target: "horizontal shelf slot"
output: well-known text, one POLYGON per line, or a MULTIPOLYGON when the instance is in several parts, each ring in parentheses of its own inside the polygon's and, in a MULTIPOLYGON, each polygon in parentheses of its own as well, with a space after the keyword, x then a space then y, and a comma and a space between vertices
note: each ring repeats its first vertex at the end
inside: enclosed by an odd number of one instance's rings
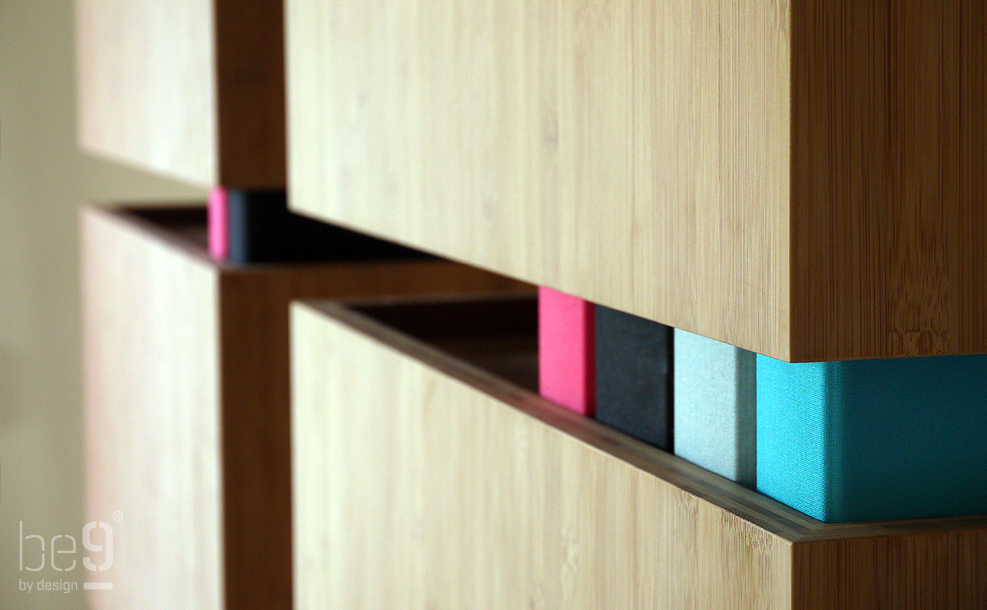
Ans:
MULTIPOLYGON (((646 607, 675 608, 696 599, 716 599, 725 608, 871 608, 871 602, 834 604, 831 595, 895 603, 909 597, 909 582, 936 589, 938 607, 980 608, 987 598, 987 520, 984 516, 828 525, 677 457, 543 399, 517 381, 524 376, 496 364, 505 353, 517 357, 516 344, 505 348, 491 329, 501 324, 507 337, 532 336, 530 327, 518 335, 492 302, 413 302, 408 304, 308 302, 293 308, 294 383, 299 396, 293 407, 296 471, 296 540, 334 540, 345 533, 330 524, 354 520, 362 541, 384 553, 438 553, 430 563, 379 568, 385 588, 407 578, 439 579, 435 571, 451 571, 457 586, 486 590, 480 604, 495 604, 506 593, 456 562, 509 572, 512 558, 533 557, 545 562, 533 578, 547 587, 568 568, 597 592, 567 600, 567 607, 591 608, 598 599, 619 599, 621 587, 650 588, 664 602, 646 607), (555 565, 556 534, 564 536, 584 558, 578 567, 555 565), (474 554, 450 550, 456 535, 457 526, 488 545, 474 554), (451 532, 428 528, 429 508, 441 504, 449 514, 451 532), (355 380, 325 373, 333 358, 345 355, 355 380), (502 528, 534 528, 521 536, 508 536, 490 524, 515 522, 502 528), (628 573, 607 572, 607 565, 624 566, 628 573), (374 527, 386 529, 387 539, 375 538, 374 527), (564 527, 541 511, 569 520, 564 527), (940 565, 958 566, 956 571, 938 571, 940 565), (453 462, 468 459, 470 468, 453 462)), ((361 562, 338 547, 331 561, 303 542, 295 557, 318 566, 295 581, 317 603, 370 594, 356 583, 336 593, 326 592, 322 579, 332 578, 331 564, 361 562)), ((518 308, 523 301, 500 302, 505 311, 518 308)))

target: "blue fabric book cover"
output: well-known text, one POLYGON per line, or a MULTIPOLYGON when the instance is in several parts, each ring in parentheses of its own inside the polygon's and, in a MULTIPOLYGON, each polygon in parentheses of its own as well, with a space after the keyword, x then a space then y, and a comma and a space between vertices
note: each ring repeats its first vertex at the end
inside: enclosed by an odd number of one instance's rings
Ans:
POLYGON ((757 470, 759 491, 827 523, 932 517, 987 513, 987 356, 956 356, 791 364, 760 355, 757 359, 757 470))
POLYGON ((674 336, 674 445, 676 454, 713 472, 752 488, 756 486, 756 354, 703 336, 676 329, 674 336))

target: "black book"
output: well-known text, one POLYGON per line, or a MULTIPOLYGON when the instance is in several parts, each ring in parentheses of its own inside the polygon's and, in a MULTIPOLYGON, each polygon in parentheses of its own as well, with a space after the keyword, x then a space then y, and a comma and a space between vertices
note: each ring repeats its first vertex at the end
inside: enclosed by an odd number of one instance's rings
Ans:
POLYGON ((672 451, 672 328, 637 316, 597 305, 596 310, 596 380, 597 394, 596 417, 599 421, 667 451, 672 451))

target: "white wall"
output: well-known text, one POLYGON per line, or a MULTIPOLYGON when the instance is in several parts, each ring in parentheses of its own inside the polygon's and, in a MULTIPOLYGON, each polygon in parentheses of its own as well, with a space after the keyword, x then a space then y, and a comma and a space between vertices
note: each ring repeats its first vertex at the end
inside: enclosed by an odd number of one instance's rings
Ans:
MULTIPOLYGON (((28 533, 51 537, 60 534, 80 535, 82 526, 82 481, 79 341, 77 208, 82 201, 150 201, 204 198, 203 191, 84 157, 76 150, 74 124, 75 110, 72 3, 65 0, 1 0, 0 5, 0 608, 12 610, 84 607, 82 593, 21 593, 19 580, 58 579, 59 574, 50 570, 27 575, 19 570, 19 524, 22 520, 28 533)), ((80 569, 60 574, 63 580, 82 582, 80 569)))

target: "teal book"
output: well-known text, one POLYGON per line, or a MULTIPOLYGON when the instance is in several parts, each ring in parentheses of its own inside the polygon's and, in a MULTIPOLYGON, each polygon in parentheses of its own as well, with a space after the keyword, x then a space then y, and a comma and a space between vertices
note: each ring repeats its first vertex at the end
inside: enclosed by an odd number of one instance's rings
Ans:
POLYGON ((987 514, 987 356, 953 356, 810 363, 787 363, 761 355, 757 356, 757 482, 759 491, 824 522, 848 522, 987 514))

